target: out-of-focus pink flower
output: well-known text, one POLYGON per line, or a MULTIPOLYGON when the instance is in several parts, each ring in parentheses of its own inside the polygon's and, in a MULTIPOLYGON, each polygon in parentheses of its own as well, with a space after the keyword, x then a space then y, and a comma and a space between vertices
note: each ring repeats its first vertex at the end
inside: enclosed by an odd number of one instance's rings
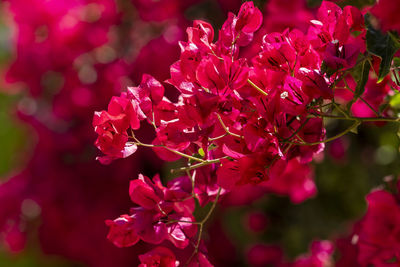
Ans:
POLYGON ((359 249, 358 259, 360 263, 365 265, 372 264, 379 266, 388 260, 395 258, 397 263, 399 262, 400 241, 399 237, 400 233, 400 208, 394 196, 388 192, 382 190, 378 190, 371 193, 367 196, 368 208, 367 212, 360 225, 358 236, 357 245, 359 249))
POLYGON ((376 2, 378 3, 373 7, 370 9, 371 13, 379 19, 380 25, 381 26, 383 30, 387 31, 388 30, 395 30, 399 32, 400 34, 400 19, 398 15, 400 11, 400 6, 398 2, 397 1, 387 0, 381 0, 376 2))
POLYGON ((346 154, 349 144, 349 140, 344 137, 334 140, 328 147, 328 152, 331 157, 338 162, 342 162, 346 160, 346 154))
POLYGON ((320 267, 331 266, 333 263, 332 255, 334 251, 334 247, 332 243, 329 241, 323 240, 325 241, 313 241, 311 245, 311 254, 306 256, 301 256, 297 258, 291 266, 294 267, 320 267))
POLYGON ((139 258, 141 263, 138 267, 175 267, 179 266, 179 262, 177 261, 175 255, 169 248, 159 246, 144 254, 140 255, 139 254, 139 258))
POLYGON ((272 176, 270 180, 262 184, 267 190, 277 194, 284 195, 288 195, 293 203, 300 203, 309 198, 313 196, 317 193, 317 189, 315 184, 313 180, 313 174, 311 168, 306 164, 301 164, 297 159, 293 159, 286 163, 287 165, 283 173, 278 176, 272 176))
POLYGON ((19 229, 18 225, 14 225, 7 231, 6 231, 4 240, 6 243, 10 251, 16 253, 20 252, 25 248, 26 242, 26 234, 19 229))
POLYGON ((245 222, 248 229, 256 233, 261 232, 265 230, 268 224, 268 220, 266 215, 264 213, 260 212, 252 212, 248 214, 247 214, 245 218, 246 219, 245 222))
POLYGON ((283 254, 282 249, 278 246, 272 245, 258 244, 253 246, 249 249, 249 250, 247 254, 247 259, 251 266, 258 267, 266 266, 270 265, 275 266, 279 266, 282 262, 283 258, 283 254))

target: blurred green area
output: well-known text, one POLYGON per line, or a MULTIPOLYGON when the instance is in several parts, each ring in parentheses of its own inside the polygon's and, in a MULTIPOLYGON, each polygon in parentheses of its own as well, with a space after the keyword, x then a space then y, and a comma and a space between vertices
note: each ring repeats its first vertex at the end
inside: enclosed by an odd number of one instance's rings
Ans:
MULTIPOLYGON (((0 147, 1 151, 0 156, 0 177, 6 176, 9 172, 17 167, 18 161, 21 155, 19 152, 26 144, 26 138, 22 124, 17 122, 12 114, 15 108, 18 97, 6 94, 4 88, 0 88, 0 147)), ((12 44, 10 40, 11 34, 10 28, 6 23, 6 16, 0 16, 0 70, 4 69, 7 63, 11 58, 12 44)), ((0 15, 3 11, 3 5, 0 5, 0 15)))
POLYGON ((18 96, 12 96, 0 93, 0 147, 1 151, 0 156, 0 177, 8 176, 12 170, 14 170, 19 167, 21 160, 22 154, 21 156, 21 151, 26 151, 26 147, 28 143, 28 133, 26 129, 24 129, 23 124, 17 121, 13 115, 12 112, 15 108, 18 96))
POLYGON ((75 264, 67 262, 63 259, 54 256, 44 255, 39 251, 26 251, 19 254, 14 255, 5 253, 0 253, 0 266, 11 267, 82 267, 82 265, 75 264))

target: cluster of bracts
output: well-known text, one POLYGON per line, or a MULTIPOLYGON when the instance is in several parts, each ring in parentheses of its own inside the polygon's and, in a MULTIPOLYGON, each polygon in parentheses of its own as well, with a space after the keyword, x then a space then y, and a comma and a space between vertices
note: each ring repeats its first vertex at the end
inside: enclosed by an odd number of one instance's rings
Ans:
MULTIPOLYGON (((250 2, 245 2, 237 15, 230 13, 215 39, 213 27, 209 23, 197 20, 187 30, 187 41, 179 43, 181 54, 179 60, 170 66, 170 79, 164 81, 179 90, 178 100, 174 102, 164 96, 164 86, 150 75, 144 75, 139 87, 131 87, 119 96, 111 99, 107 110, 94 113, 93 125, 98 137, 95 144, 105 154, 97 159, 104 164, 132 155, 140 146, 152 148, 159 157, 166 161, 181 160, 183 166, 173 170, 177 177, 163 186, 158 175, 151 179, 142 175, 131 183, 129 191, 134 206, 128 214, 106 222, 110 229, 108 237, 118 247, 132 246, 140 240, 158 246, 140 257, 143 266, 211 266, 202 239, 203 227, 219 200, 231 191, 249 185, 256 185, 268 192, 289 195, 293 202, 298 203, 315 194, 316 190, 309 165, 315 155, 324 149, 324 143, 335 139, 354 129, 363 121, 373 121, 373 117, 388 118, 389 111, 379 109, 387 94, 396 86, 379 66, 380 60, 367 47, 367 28, 362 11, 349 5, 342 9, 332 2, 323 2, 317 14, 316 20, 312 20, 306 33, 296 29, 267 34, 260 40, 253 40, 254 34, 262 24, 262 13, 250 2), (335 117, 331 111, 343 113, 345 118, 354 122, 345 132, 331 138, 326 137, 324 117, 335 117), (146 144, 134 134, 144 121, 154 128, 154 140, 146 144), (200 207, 209 206, 209 212, 199 221, 193 216, 197 201, 200 207), (167 240, 179 249, 191 248, 177 258, 169 247, 167 240), (364 66, 359 77, 355 77, 353 69, 364 66), (257 46, 256 52, 245 50, 251 46, 257 46), (361 76, 371 73, 369 81, 361 76)), ((400 260, 399 207, 394 195, 382 190, 373 192, 368 196, 369 208, 367 215, 354 234, 352 242, 359 249, 358 264, 381 266, 400 260)), ((275 262, 276 266, 328 266, 332 260, 333 247, 328 241, 313 243, 311 255, 291 263, 275 262)), ((379 6, 371 10, 379 16, 379 6)))

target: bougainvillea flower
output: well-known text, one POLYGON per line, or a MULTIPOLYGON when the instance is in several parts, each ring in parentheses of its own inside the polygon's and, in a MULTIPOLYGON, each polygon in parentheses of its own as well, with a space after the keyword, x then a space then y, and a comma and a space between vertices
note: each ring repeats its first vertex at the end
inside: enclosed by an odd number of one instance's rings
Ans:
POLYGON ((126 94, 122 94, 121 97, 113 97, 108 106, 108 111, 95 112, 93 119, 93 125, 95 132, 99 135, 96 141, 96 146, 106 155, 98 158, 102 163, 106 164, 117 158, 124 158, 129 156, 135 152, 138 147, 134 144, 128 142, 128 138, 127 131, 129 127, 132 129, 138 129, 140 126, 140 122, 137 111, 137 106, 127 98, 126 94))
POLYGON ((132 202, 146 209, 155 209, 159 203, 163 198, 163 191, 159 188, 147 177, 140 174, 138 178, 130 182, 129 192, 132 202))
POLYGON ((106 110, 101 112, 96 112, 93 121, 93 125, 97 134, 99 135, 95 143, 99 150, 100 150, 107 155, 98 158, 101 163, 105 164, 110 163, 113 159, 122 158, 128 157, 136 151, 137 147, 135 144, 128 144, 128 137, 126 133, 128 126, 126 115, 122 114, 116 116, 110 115, 106 110))
POLYGON ((139 241, 139 236, 137 235, 133 224, 134 220, 128 215, 121 215, 120 217, 114 220, 106 220, 106 224, 111 228, 107 237, 111 242, 118 247, 127 247, 131 246, 135 244, 139 241))
POLYGON ((193 27, 188 27, 187 30, 188 38, 188 42, 197 46, 197 48, 198 48, 204 52, 208 52, 213 50, 211 49, 213 49, 211 45, 213 41, 214 37, 214 30, 212 26, 208 23, 204 21, 199 20, 195 20, 193 23, 193 27))
POLYGON ((237 53, 237 51, 234 47, 235 45, 242 46, 248 45, 251 41, 253 37, 254 32, 261 26, 262 22, 262 15, 260 11, 254 7, 254 3, 249 1, 244 3, 241 7, 239 12, 237 16, 231 13, 228 14, 228 18, 223 25, 219 34, 219 39, 218 44, 222 50, 227 52, 232 50, 233 54, 237 53))

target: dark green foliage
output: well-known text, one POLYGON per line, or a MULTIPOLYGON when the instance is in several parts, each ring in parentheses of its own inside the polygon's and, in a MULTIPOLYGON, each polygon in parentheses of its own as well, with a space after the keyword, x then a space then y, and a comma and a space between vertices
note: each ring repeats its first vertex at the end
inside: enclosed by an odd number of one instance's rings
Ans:
POLYGON ((357 86, 355 90, 355 97, 357 98, 363 94, 365 90, 365 86, 368 80, 369 74, 371 67, 371 66, 368 60, 363 60, 353 69, 352 74, 353 77, 357 83, 357 86))
POLYGON ((381 82, 384 78, 390 71, 392 60, 394 55, 400 47, 400 42, 399 44, 398 38, 395 34, 390 32, 384 33, 379 30, 374 28, 370 21, 371 20, 370 15, 366 14, 365 17, 365 23, 368 29, 366 35, 367 47, 367 51, 381 58, 382 59, 379 70, 378 78, 378 82, 381 82))

